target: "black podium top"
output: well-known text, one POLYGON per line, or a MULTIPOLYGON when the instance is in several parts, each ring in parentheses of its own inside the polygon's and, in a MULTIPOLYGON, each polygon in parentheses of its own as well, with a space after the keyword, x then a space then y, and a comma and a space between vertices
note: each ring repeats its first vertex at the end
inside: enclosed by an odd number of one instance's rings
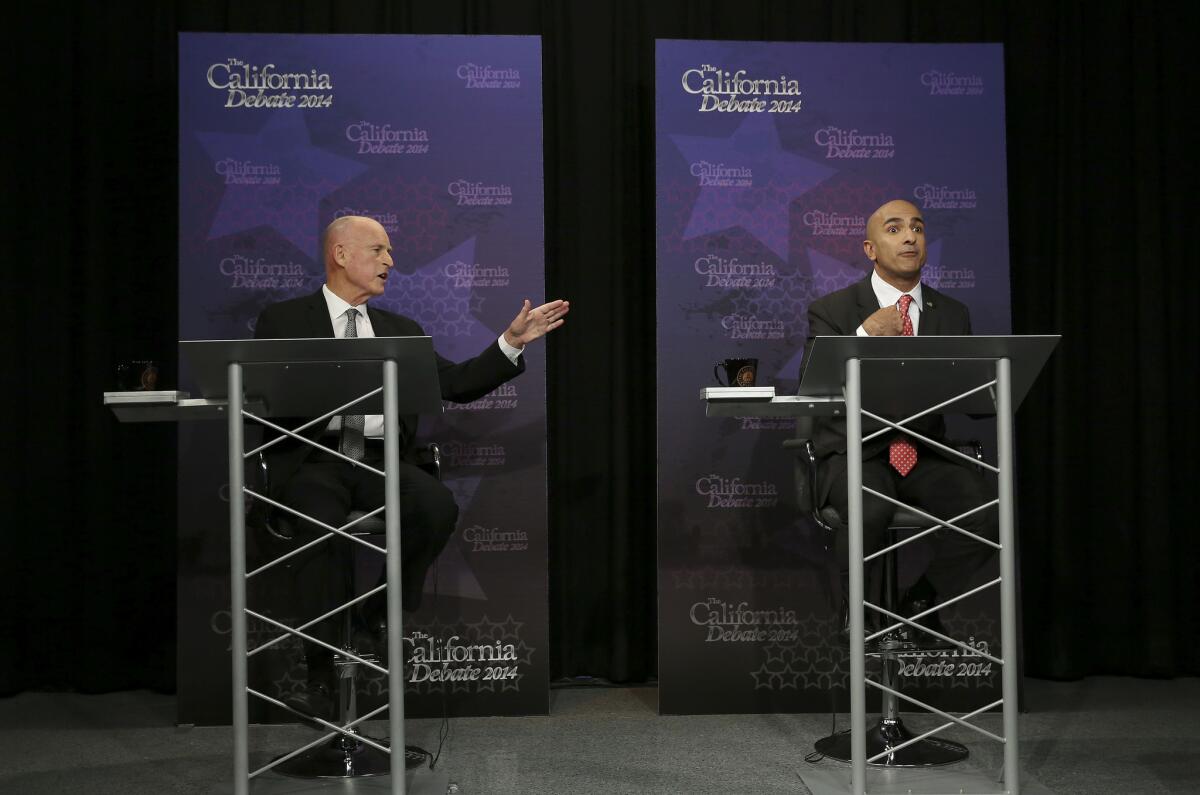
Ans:
MULTIPOLYGON (((876 413, 894 415, 908 414, 947 401, 995 378, 995 360, 1006 357, 1011 363, 1011 395, 1013 411, 1019 406, 1061 336, 1057 335, 1009 335, 997 336, 965 335, 953 336, 902 337, 817 336, 804 366, 799 387, 799 394, 818 396, 842 396, 845 379, 845 362, 853 357, 860 360, 862 405, 876 413)), ((955 402, 952 411, 974 414, 995 414, 994 398, 989 389, 955 402)))
MULTIPOLYGON (((221 340, 180 340, 180 353, 189 363, 200 394, 208 400, 228 399, 227 368, 232 361, 243 364, 243 393, 247 399, 261 399, 268 416, 317 416, 382 386, 382 361, 393 360, 398 364, 398 401, 400 414, 420 414, 441 413, 442 407, 436 361, 430 336, 403 337, 221 340)), ((367 414, 382 413, 382 394, 355 405, 355 411, 367 414)))

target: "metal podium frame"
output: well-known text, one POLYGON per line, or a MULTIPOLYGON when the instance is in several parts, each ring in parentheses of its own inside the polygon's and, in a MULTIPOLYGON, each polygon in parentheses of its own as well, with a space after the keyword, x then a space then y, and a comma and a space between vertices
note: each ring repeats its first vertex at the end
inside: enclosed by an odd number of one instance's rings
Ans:
POLYGON ((179 341, 181 355, 187 359, 199 390, 206 401, 227 401, 230 525, 234 765, 234 793, 248 795, 250 780, 292 757, 329 740, 339 733, 366 743, 392 756, 391 793, 405 794, 400 498, 396 474, 400 460, 399 414, 441 413, 442 405, 433 346, 430 337, 379 337, 347 339, 322 339, 179 341), (294 629, 248 609, 246 602, 247 578, 336 535, 386 554, 388 637, 388 668, 356 657, 357 662, 388 675, 389 702, 344 727, 320 720, 332 732, 251 772, 249 768, 248 731, 248 694, 281 707, 281 703, 248 687, 247 616, 253 616, 288 634, 326 646, 302 630, 363 600, 378 588, 294 629), (355 405, 362 414, 384 414, 384 472, 324 447, 319 448, 385 478, 385 505, 367 515, 385 511, 385 549, 348 534, 348 525, 339 528, 323 525, 328 533, 247 573, 245 553, 245 501, 247 494, 305 519, 315 520, 252 491, 245 484, 243 461, 287 438, 318 447, 298 432, 342 414, 355 405), (350 730, 386 709, 389 714, 389 745, 388 749, 350 730), (252 450, 245 451, 244 421, 251 420, 284 434, 252 450), (318 415, 291 431, 269 421, 266 417, 318 415), (266 409, 261 416, 246 408, 249 400, 262 402, 266 409), (401 371, 406 390, 400 391, 401 371))
POLYGON ((1013 510, 1013 414, 1059 340, 1057 335, 1023 336, 816 337, 804 365, 797 397, 761 402, 709 402, 710 416, 782 415, 797 416, 838 414, 839 396, 845 405, 848 483, 851 736, 851 791, 856 795, 866 793, 866 742, 866 684, 945 718, 947 722, 900 745, 895 750, 960 724, 1004 744, 1003 777, 1008 794, 1019 795, 1017 704, 1017 640, 1014 515, 1013 510), (998 584, 1001 591, 1001 646, 1003 659, 934 632, 938 638, 1002 666, 1002 698, 958 718, 865 677, 864 605, 895 622, 871 636, 880 636, 905 624, 927 632, 915 622, 927 614, 905 617, 864 602, 863 582, 862 493, 888 499, 862 485, 862 442, 898 431, 995 473, 999 479, 998 498, 966 513, 997 505, 999 513, 999 541, 998 545, 953 525, 960 517, 943 520, 895 500, 888 501, 926 517, 933 524, 922 532, 873 554, 873 559, 942 527, 961 533, 1000 550, 1000 576, 989 583, 942 602, 928 613, 998 584), (995 414, 997 421, 997 466, 988 465, 904 427, 921 416, 942 411, 953 404, 960 413, 995 414), (970 723, 970 719, 999 705, 1003 712, 1002 737, 970 723), (863 417, 879 426, 863 436, 863 417), (868 401, 878 413, 862 408, 868 401), (893 422, 885 414, 904 417, 893 422))

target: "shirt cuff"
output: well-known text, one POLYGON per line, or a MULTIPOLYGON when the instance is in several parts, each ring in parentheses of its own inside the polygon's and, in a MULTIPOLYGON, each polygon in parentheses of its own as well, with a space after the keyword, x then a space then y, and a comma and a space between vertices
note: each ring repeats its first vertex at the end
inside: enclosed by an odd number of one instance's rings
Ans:
POLYGON ((856 335, 862 337, 870 336, 861 324, 856 331, 856 335))
POLYGON ((502 333, 498 339, 498 344, 501 350, 514 366, 517 366, 519 357, 523 351, 523 348, 517 348, 507 343, 502 333))

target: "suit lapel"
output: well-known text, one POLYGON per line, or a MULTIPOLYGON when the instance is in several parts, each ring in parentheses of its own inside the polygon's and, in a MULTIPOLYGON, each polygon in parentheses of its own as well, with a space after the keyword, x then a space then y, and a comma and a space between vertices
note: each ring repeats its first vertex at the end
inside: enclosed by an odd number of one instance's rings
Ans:
POLYGON ((868 317, 879 309, 878 299, 871 284, 871 278, 869 273, 868 277, 855 285, 855 294, 857 318, 856 327, 864 322, 868 317))
POLYGON ((368 304, 366 306, 367 314, 376 337, 389 336, 397 336, 390 331, 390 326, 387 318, 368 304))
POLYGON ((926 284, 922 284, 922 294, 923 304, 920 319, 917 329, 917 336, 934 336, 940 333, 941 318, 939 297, 935 291, 926 284))
POLYGON ((329 310, 322 291, 318 290, 307 303, 305 322, 306 326, 305 335, 311 338, 330 338, 335 336, 331 319, 329 315, 329 310))

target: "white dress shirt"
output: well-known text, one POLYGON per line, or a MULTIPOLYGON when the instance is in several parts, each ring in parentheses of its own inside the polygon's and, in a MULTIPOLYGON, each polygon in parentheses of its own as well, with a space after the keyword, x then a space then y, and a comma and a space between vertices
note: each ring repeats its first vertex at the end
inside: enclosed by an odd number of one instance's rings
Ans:
MULTIPOLYGON (((877 272, 872 271, 871 280, 871 285, 876 296, 880 307, 894 306, 898 308, 900 297, 906 293, 889 284, 880 277, 877 272)), ((906 294, 913 296, 909 308, 908 313, 912 323, 914 336, 918 334, 921 311, 923 307, 921 282, 918 282, 916 286, 906 294)), ((861 324, 856 331, 857 336, 870 336, 861 324)))
MULTIPOLYGON (((331 291, 326 283, 321 289, 326 302, 332 324, 335 337, 341 339, 346 337, 346 311, 351 308, 357 309, 356 326, 357 338, 372 338, 376 336, 364 303, 354 307, 331 291)), ((364 415, 364 436, 370 438, 382 438, 384 433, 383 415, 364 415)), ((502 333, 498 339, 499 348, 516 367, 523 348, 516 348, 507 343, 502 333)), ((341 421, 340 416, 334 416, 327 431, 340 431, 341 421)))

